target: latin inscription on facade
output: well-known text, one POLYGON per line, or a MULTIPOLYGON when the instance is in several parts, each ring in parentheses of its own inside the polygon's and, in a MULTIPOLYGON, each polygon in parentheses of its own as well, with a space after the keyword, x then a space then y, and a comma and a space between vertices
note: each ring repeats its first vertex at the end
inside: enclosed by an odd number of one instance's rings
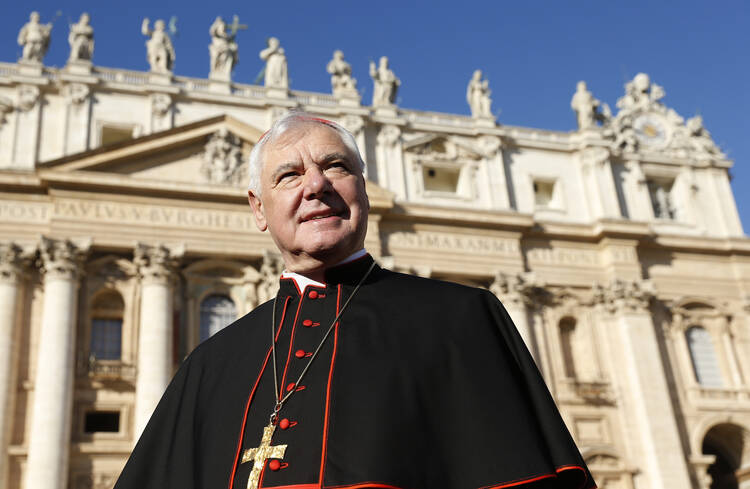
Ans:
POLYGON ((515 256, 519 254, 518 240, 478 236, 466 236, 454 234, 431 232, 410 233, 406 232, 395 232, 388 236, 389 247, 400 248, 425 249, 463 252, 515 256))
POLYGON ((595 250, 576 249, 566 248, 533 248, 528 250, 526 256, 530 265, 538 264, 541 265, 566 265, 589 266, 593 267, 599 265, 599 253, 595 250))
POLYGON ((22 222, 46 223, 56 219, 71 219, 87 221, 100 221, 114 223, 167 226, 186 228, 240 230, 255 231, 255 226, 249 208, 246 212, 238 211, 202 209, 157 205, 69 199, 60 199, 50 203, 0 202, 0 220, 22 222))

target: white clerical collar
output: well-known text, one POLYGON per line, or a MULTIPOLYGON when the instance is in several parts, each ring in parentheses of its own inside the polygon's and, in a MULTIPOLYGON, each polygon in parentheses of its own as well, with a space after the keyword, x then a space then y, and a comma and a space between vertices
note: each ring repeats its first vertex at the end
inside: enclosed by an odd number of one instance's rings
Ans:
MULTIPOLYGON (((306 286, 325 287, 325 284, 311 279, 303 275, 297 273, 284 270, 281 275, 281 279, 291 279, 295 281, 301 293, 304 293, 306 286)), ((342 265, 358 259, 366 255, 367 251, 363 248, 335 265, 334 266, 342 265)))

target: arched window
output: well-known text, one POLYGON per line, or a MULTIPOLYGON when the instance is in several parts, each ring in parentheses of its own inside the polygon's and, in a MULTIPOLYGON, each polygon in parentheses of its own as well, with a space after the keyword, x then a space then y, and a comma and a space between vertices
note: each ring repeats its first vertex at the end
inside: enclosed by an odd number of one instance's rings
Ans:
POLYGON ((569 378, 576 378, 577 375, 574 356, 574 345, 576 324, 576 320, 571 317, 566 317, 560 320, 559 325, 560 337, 565 375, 569 378))
POLYGON ((200 307, 200 342, 205 340, 237 319, 236 314, 236 308, 234 302, 228 297, 224 295, 210 295, 203 300, 200 307))
POLYGON ((711 337, 708 331, 702 327, 698 326, 692 326, 685 332, 696 379, 700 385, 710 387, 720 387, 723 385, 722 376, 711 337))
POLYGON ((120 294, 115 291, 107 291, 97 296, 91 308, 91 330, 89 348, 89 357, 99 360, 121 360, 122 330, 124 303, 120 294))

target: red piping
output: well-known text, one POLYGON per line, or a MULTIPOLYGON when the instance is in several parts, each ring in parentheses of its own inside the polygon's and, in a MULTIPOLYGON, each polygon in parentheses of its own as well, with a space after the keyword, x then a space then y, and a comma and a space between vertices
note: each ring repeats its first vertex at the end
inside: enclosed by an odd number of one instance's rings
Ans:
MULTIPOLYGON (((325 461, 327 449, 327 444, 330 404, 331 383, 337 348, 338 332, 340 321, 336 323, 334 331, 334 343, 329 372, 326 394, 326 403, 324 419, 324 426, 320 468, 319 485, 323 485, 323 481, 325 466, 325 461)), ((342 287, 340 283, 337 287, 336 313, 338 316, 340 305, 342 287)))
POLYGON ((280 390, 279 395, 281 399, 284 396, 285 382, 294 342, 295 335, 297 323, 299 316, 304 297, 300 295, 300 299, 293 323, 293 327, 290 340, 287 359, 279 388, 280 390))
MULTIPOLYGON (((229 483, 229 489, 232 489, 241 451, 248 413, 252 399, 263 374, 271 353, 271 348, 269 348, 259 374, 248 397, 244 413, 239 436, 238 444, 229 483)), ((283 325, 288 302, 292 297, 287 297, 284 304, 281 320, 276 334, 275 339, 277 341, 283 325)))

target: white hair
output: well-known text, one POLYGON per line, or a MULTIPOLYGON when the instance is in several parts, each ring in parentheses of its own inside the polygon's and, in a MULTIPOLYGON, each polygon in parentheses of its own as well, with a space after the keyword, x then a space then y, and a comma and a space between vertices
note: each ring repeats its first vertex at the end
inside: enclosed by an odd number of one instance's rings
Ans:
POLYGON ((319 124, 333 129, 339 136, 342 142, 357 158, 360 171, 364 173, 365 165, 353 135, 343 127, 335 122, 317 117, 301 111, 294 111, 282 117, 274 122, 269 130, 262 136, 249 155, 248 170, 249 177, 248 188, 255 196, 260 196, 261 186, 261 174, 264 163, 263 158, 264 149, 267 144, 272 142, 288 131, 309 124, 319 124))

